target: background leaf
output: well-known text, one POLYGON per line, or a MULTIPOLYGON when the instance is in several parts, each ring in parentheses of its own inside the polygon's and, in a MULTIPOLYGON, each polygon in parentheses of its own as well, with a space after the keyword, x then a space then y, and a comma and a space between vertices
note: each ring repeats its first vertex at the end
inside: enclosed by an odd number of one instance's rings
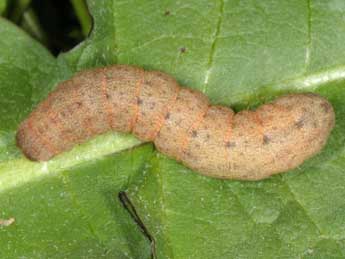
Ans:
POLYGON ((341 0, 277 1, 269 0, 221 1, 103 1, 89 0, 88 4, 94 20, 94 26, 90 37, 72 51, 62 54, 55 60, 39 46, 11 25, 1 20, 0 35, 15 35, 0 38, 0 78, 3 70, 2 84, 1 117, 2 162, 0 166, 0 197, 2 218, 16 217, 16 223, 0 230, 0 242, 6 243, 2 258, 9 258, 24 255, 30 258, 43 257, 79 257, 96 258, 102 255, 111 258, 147 258, 150 254, 150 244, 115 198, 118 192, 126 190, 148 230, 155 239, 156 254, 160 258, 344 258, 345 218, 344 129, 345 107, 344 103, 345 51, 345 6, 341 0), (249 182, 218 180, 201 176, 158 153, 149 145, 115 155, 107 155, 140 144, 137 140, 127 135, 107 134, 43 164, 31 163, 22 158, 18 150, 14 147, 13 136, 17 125, 37 101, 49 92, 56 83, 85 68, 107 65, 115 63, 136 64, 145 68, 162 70, 174 76, 182 84, 203 91, 214 104, 230 105, 238 109, 254 107, 282 93, 313 91, 327 97, 333 104, 336 114, 336 125, 326 149, 294 171, 259 182, 249 182), (30 101, 19 96, 30 93, 30 101), (8 108, 10 100, 17 105, 8 108), (17 63, 23 66, 18 74, 17 63))
POLYGON ((0 15, 6 10, 7 2, 7 0, 0 0, 0 15))

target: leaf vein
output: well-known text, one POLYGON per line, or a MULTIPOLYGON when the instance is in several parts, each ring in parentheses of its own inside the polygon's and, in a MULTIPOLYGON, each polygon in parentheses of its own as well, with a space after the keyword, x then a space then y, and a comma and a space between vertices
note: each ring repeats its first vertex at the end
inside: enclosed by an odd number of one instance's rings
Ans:
POLYGON ((219 13, 218 19, 215 32, 212 37, 212 40, 210 52, 209 54, 207 67, 205 75, 203 88, 202 91, 204 94, 207 90, 207 85, 208 87, 210 73, 213 65, 216 48, 222 25, 223 21, 224 13, 224 0, 220 0, 220 4, 219 13))
POLYGON ((311 0, 307 0, 307 41, 305 51, 305 60, 304 69, 304 73, 307 73, 307 71, 310 65, 311 48, 312 40, 311 32, 312 28, 312 15, 311 0))
POLYGON ((292 196, 294 200, 300 207, 303 211, 305 215, 309 220, 315 227, 322 237, 327 238, 325 237, 330 238, 325 234, 324 234, 320 227, 310 215, 306 209, 298 199, 295 193, 292 189, 287 181, 285 181, 283 176, 279 176, 281 177, 281 182, 284 183, 287 188, 287 189, 292 196))

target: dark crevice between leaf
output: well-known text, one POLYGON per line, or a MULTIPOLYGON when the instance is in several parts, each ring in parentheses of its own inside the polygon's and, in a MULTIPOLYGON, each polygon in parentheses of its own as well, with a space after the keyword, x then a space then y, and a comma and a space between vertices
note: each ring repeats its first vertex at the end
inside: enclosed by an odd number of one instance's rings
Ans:
POLYGON ((127 211, 135 222, 139 227, 141 231, 144 235, 150 242, 151 246, 151 257, 152 259, 156 259, 156 248, 155 241, 153 237, 150 233, 145 225, 139 216, 133 204, 125 192, 121 191, 123 192, 119 192, 118 197, 120 201, 123 206, 127 211))
POLYGON ((53 55, 57 55, 62 52, 65 52, 71 49, 87 38, 92 30, 94 22, 87 5, 86 0, 71 0, 51 1, 31 0, 23 1, 15 0, 10 2, 6 10, 5 17, 6 18, 16 24, 38 41, 49 49, 53 55))

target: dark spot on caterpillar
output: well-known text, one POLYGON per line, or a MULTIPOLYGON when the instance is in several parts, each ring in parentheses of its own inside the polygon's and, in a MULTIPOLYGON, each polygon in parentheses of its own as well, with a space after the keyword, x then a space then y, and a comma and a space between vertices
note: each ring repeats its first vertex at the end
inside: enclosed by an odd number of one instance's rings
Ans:
POLYGON ((184 152, 186 156, 191 157, 191 153, 189 152, 185 152, 187 151, 184 152))
POLYGON ((168 120, 170 117, 170 113, 169 112, 165 115, 165 119, 168 120))
POLYGON ((155 107, 155 103, 153 103, 155 102, 151 103, 150 108, 150 110, 153 110, 155 107))
POLYGON ((108 94, 104 95, 107 97, 105 98, 109 100, 111 96, 108 94))
POLYGON ((266 135, 264 135, 263 138, 263 144, 266 145, 270 143, 271 139, 266 135))
POLYGON ((137 104, 140 105, 143 103, 143 100, 139 98, 137 100, 137 104))
POLYGON ((169 16, 171 14, 169 10, 166 10, 164 14, 165 16, 169 16))
POLYGON ((82 106, 82 102, 76 102, 77 106, 80 107, 82 106))
POLYGON ((198 136, 196 135, 198 135, 196 130, 193 130, 192 133, 192 137, 194 138, 198 136))
POLYGON ((181 53, 185 53, 186 52, 186 48, 185 47, 181 47, 180 50, 181 53))
POLYGON ((40 127, 37 129, 40 134, 43 134, 44 133, 44 129, 40 127))
POLYGON ((93 118, 89 117, 87 117, 86 119, 85 117, 84 124, 87 128, 92 128, 89 126, 93 124, 93 118))
POLYGON ((330 110, 330 105, 327 103, 324 102, 319 105, 323 108, 324 113, 328 113, 330 110))
POLYGON ((296 128, 301 129, 304 125, 304 121, 305 120, 302 119, 298 120, 295 124, 296 128))
POLYGON ((152 86, 152 84, 150 80, 145 80, 145 84, 151 86, 152 86))
POLYGON ((227 141, 225 144, 226 147, 229 148, 236 147, 236 143, 231 141, 227 141))
POLYGON ((210 137, 210 135, 208 133, 206 136, 207 141, 210 137))

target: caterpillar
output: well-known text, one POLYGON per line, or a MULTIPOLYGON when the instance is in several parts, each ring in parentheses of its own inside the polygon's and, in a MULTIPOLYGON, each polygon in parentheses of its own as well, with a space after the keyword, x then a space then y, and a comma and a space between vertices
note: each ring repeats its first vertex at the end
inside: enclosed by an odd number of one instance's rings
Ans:
POLYGON ((153 141, 156 148, 162 153, 181 162, 186 166, 204 175, 218 178, 248 180, 260 180, 275 174, 288 171, 300 165, 307 159, 319 152, 324 146, 335 123, 335 117, 332 105, 323 97, 310 93, 291 94, 282 96, 272 102, 261 106, 255 110, 246 110, 235 113, 230 108, 210 105, 207 97, 199 91, 181 87, 170 75, 157 71, 146 71, 138 67, 123 65, 114 65, 107 67, 91 69, 80 72, 70 79, 59 84, 55 90, 20 124, 16 137, 17 146, 22 149, 25 156, 32 160, 45 161, 96 135, 111 131, 133 133, 136 137, 145 142, 153 141))

